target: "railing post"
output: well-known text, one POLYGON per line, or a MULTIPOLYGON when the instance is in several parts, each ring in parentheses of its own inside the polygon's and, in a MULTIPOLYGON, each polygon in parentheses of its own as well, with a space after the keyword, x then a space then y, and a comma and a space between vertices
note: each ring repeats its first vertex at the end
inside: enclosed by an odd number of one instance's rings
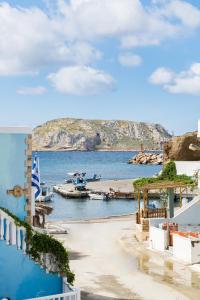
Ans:
POLYGON ((78 288, 76 289, 77 293, 77 300, 81 300, 81 293, 80 288, 78 288))
POLYGON ((6 221, 6 244, 9 244, 10 242, 10 225, 9 227, 10 223, 10 222, 7 218, 6 221))
POLYGON ((20 228, 17 227, 17 248, 20 249, 21 247, 21 241, 20 232, 20 228))
POLYGON ((4 220, 1 214, 0 225, 0 239, 3 240, 4 238, 4 220))
POLYGON ((10 235, 11 237, 10 241, 11 245, 16 245, 16 226, 14 222, 12 220, 11 222, 11 231, 10 235))
POLYGON ((23 229, 23 234, 22 245, 22 249, 25 255, 26 251, 26 233, 23 229))

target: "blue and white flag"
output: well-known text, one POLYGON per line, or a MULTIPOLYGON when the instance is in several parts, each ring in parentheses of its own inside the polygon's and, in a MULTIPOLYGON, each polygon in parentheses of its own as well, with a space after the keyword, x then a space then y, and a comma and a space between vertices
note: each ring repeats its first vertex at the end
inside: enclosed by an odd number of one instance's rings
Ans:
POLYGON ((39 163, 39 159, 35 156, 33 163, 32 170, 32 187, 34 190, 35 199, 37 199, 40 195, 41 194, 40 179, 39 163))

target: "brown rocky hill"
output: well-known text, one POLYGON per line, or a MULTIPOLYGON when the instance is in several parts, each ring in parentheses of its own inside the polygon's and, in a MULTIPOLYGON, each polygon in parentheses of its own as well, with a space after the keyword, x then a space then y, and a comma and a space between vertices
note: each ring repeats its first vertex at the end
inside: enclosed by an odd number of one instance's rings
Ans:
POLYGON ((172 136, 160 125, 140 122, 115 120, 110 121, 106 120, 88 120, 67 118, 66 118, 49 121, 35 128, 33 132, 33 149, 36 150, 48 151, 75 150, 110 150, 117 151, 135 150, 140 149, 140 145, 143 144, 145 149, 160 149, 161 143, 167 140, 172 136))
POLYGON ((174 137, 166 143, 165 142, 164 149, 164 161, 170 160, 187 161, 191 161, 200 160, 200 151, 193 151, 189 149, 189 144, 194 144, 200 146, 200 139, 197 138, 197 132, 190 132, 192 133, 187 133, 181 136, 174 137))

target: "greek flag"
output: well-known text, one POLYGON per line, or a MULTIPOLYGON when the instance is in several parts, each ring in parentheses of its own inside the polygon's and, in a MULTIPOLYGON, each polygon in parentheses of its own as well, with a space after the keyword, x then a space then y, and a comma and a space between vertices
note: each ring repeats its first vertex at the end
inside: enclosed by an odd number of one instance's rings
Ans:
POLYGON ((39 159, 35 156, 33 163, 32 170, 32 187, 34 190, 35 199, 36 199, 40 196, 41 192, 40 184, 40 180, 39 163, 39 159))

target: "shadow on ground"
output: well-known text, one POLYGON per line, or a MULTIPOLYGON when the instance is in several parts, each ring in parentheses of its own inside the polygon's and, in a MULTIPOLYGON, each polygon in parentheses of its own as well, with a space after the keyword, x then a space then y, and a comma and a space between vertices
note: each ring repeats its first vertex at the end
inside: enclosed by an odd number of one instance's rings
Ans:
POLYGON ((139 300, 139 298, 131 298, 133 299, 127 298, 129 299, 125 298, 118 298, 108 297, 97 295, 90 293, 85 292, 81 292, 81 300, 139 300))
POLYGON ((98 285, 98 295, 95 293, 97 293, 95 290, 91 290, 91 288, 87 287, 86 290, 81 292, 81 299, 84 300, 143 300, 138 295, 125 287, 119 282, 118 281, 116 277, 111 275, 102 275, 104 276, 99 276, 94 282, 97 287, 98 285), (100 294, 101 294, 106 293, 115 295, 117 296, 111 297, 99 295, 100 294))
POLYGON ((70 251, 69 254, 69 260, 79 260, 85 257, 87 257, 87 255, 80 254, 82 253, 80 252, 70 251))

